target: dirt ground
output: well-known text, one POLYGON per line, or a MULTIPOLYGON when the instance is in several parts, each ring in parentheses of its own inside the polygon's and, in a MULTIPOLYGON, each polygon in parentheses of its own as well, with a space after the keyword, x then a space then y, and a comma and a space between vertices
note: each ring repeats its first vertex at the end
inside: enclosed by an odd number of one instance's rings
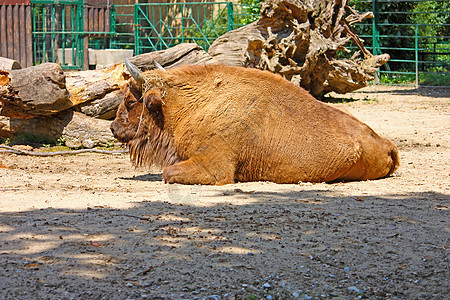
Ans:
POLYGON ((328 99, 333 105, 346 110, 368 124, 381 135, 389 138, 399 147, 402 164, 393 177, 373 181, 321 184, 305 183, 282 185, 264 182, 235 184, 222 186, 197 186, 169 185, 162 183, 160 173, 132 168, 127 155, 80 154, 75 156, 41 157, 0 154, 0 299, 294 299, 448 299, 449 286, 450 123, 450 89, 418 89, 380 86, 366 88, 359 92, 328 99))

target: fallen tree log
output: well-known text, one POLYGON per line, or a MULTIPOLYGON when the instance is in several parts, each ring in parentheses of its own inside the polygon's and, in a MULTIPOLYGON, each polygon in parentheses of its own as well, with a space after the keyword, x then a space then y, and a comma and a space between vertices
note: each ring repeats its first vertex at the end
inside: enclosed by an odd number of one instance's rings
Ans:
POLYGON ((0 136, 5 137, 15 138, 22 135, 36 140, 40 140, 49 143, 55 143, 61 138, 69 148, 78 148, 82 146, 86 148, 91 148, 97 146, 108 146, 116 142, 109 128, 112 121, 103 120, 90 117, 78 112, 68 110, 55 115, 50 118, 46 117, 37 117, 30 119, 20 119, 5 117, 0 117, 0 136))
POLYGON ((49 63, 39 65, 23 69, 6 71, 0 71, 0 102, 2 102, 2 115, 11 117, 28 119, 34 116, 45 116, 54 114, 72 107, 72 103, 69 99, 69 94, 65 86, 65 76, 59 64, 49 63))
POLYGON ((154 60, 165 68, 172 68, 183 65, 190 64, 212 64, 219 63, 199 46, 195 43, 182 43, 171 48, 164 50, 147 53, 132 57, 130 60, 132 63, 143 71, 146 71, 155 68, 153 61, 154 60))
POLYGON ((310 91, 312 95, 319 97, 331 91, 346 93, 367 86, 377 69, 389 60, 389 54, 374 56, 364 47, 363 42, 351 29, 352 24, 373 16, 371 12, 362 14, 347 5, 347 1, 335 0, 318 1, 268 0, 261 5, 261 18, 257 21, 241 28, 227 33, 216 40, 207 52, 220 63, 246 66, 270 71, 278 74, 310 91), (348 58, 342 58, 338 52, 351 52, 344 46, 350 42, 355 44, 359 50, 348 58))
POLYGON ((88 103, 84 103, 80 105, 80 111, 84 114, 88 116, 102 119, 109 120, 114 119, 116 114, 117 109, 121 101, 123 100, 124 94, 122 90, 115 90, 106 94, 103 98, 99 99, 93 101, 88 103))
POLYGON ((124 72, 124 63, 119 64, 107 68, 96 70, 91 70, 75 72, 66 72, 66 85, 67 89, 70 93, 70 100, 73 106, 77 106, 82 104, 91 102, 99 99, 103 99, 107 94, 120 89, 125 85, 130 77, 128 73, 124 72))
POLYGON ((20 69, 22 68, 20 64, 15 60, 9 59, 4 57, 0 57, 0 70, 15 70, 20 69))

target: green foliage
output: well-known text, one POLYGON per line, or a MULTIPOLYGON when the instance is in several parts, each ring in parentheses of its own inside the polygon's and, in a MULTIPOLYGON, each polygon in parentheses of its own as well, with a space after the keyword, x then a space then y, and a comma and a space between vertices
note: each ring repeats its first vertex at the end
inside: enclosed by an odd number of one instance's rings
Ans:
POLYGON ((418 2, 412 11, 414 13, 411 18, 416 24, 426 24, 419 26, 419 34, 422 36, 450 36, 450 26, 444 26, 450 24, 450 2, 446 1, 428 1, 424 2, 418 2))
POLYGON ((9 146, 11 144, 11 140, 10 138, 6 138, 0 137, 0 144, 3 144, 9 146))
MULTIPOLYGON (((450 60, 450 43, 449 39, 450 33, 450 1, 396 1, 378 0, 378 11, 374 11, 375 19, 366 19, 363 24, 356 24, 355 28, 358 34, 365 42, 365 46, 376 54, 383 53, 388 53, 391 58, 387 64, 381 67, 381 71, 398 71, 409 72, 412 74, 383 74, 382 82, 397 84, 402 84, 415 82, 416 62, 417 58, 420 75, 419 78, 420 84, 433 85, 448 85, 448 75, 450 60), (379 39, 377 40, 381 49, 373 51, 373 20, 376 20, 379 39), (429 74, 433 72, 437 72, 445 74, 429 74), (417 54, 416 51, 416 36, 417 38, 417 54)), ((375 1, 361 0, 350 1, 349 5, 354 6, 359 12, 373 11, 375 1)), ((355 49, 354 44, 347 48, 355 49)), ((347 57, 340 53, 340 57, 347 57)))
POLYGON ((419 83, 420 85, 433 86, 445 86, 450 87, 450 75, 448 74, 424 74, 426 75, 421 75, 419 78, 419 83))
POLYGON ((389 84, 396 84, 400 85, 405 84, 413 84, 415 81, 415 75, 413 74, 384 74, 384 73, 380 75, 380 83, 389 84))
POLYGON ((64 146, 66 141, 64 137, 63 138, 62 136, 58 138, 56 144, 58 146, 64 146))
MULTIPOLYGON (((419 74, 419 85, 432 86, 450 86, 450 75, 446 74, 430 74, 424 73, 426 74, 419 74)), ((415 74, 386 74, 382 73, 380 77, 380 83, 388 84, 401 85, 411 85, 415 83, 415 74)))
POLYGON ((238 4, 241 4, 241 11, 239 16, 234 20, 235 28, 241 27, 251 23, 259 19, 260 15, 260 3, 265 1, 263 0, 240 0, 238 4))

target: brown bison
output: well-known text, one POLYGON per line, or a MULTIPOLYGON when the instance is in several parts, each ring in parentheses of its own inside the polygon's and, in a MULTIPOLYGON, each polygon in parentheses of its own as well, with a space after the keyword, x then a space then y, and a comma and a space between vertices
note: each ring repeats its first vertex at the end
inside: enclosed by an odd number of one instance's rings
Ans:
POLYGON ((163 168, 163 180, 168 183, 221 185, 241 181, 270 181, 278 183, 323 182, 376 179, 392 174, 399 164, 398 150, 392 142, 379 136, 368 126, 349 114, 318 101, 306 91, 277 75, 254 69, 218 65, 206 66, 183 66, 169 70, 153 70, 142 73, 128 61, 127 65, 135 80, 130 79, 124 99, 110 128, 116 138, 129 146, 131 159, 135 165, 159 165, 163 168))

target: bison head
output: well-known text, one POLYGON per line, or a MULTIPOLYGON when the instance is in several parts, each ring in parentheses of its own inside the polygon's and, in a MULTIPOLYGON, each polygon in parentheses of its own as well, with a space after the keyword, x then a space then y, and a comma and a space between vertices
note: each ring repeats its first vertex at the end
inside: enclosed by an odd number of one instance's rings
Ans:
POLYGON ((120 104, 117 111, 116 116, 110 127, 113 134, 115 138, 119 141, 123 143, 127 143, 135 137, 137 132, 140 119, 143 109, 141 93, 141 90, 134 80, 130 80, 126 86, 125 95, 123 100, 120 104))
MULTIPOLYGON (((146 89, 145 73, 142 73, 126 59, 126 65, 134 79, 130 79, 126 87, 124 99, 120 104, 117 111, 115 120, 112 123, 110 128, 115 138, 123 143, 127 143, 137 137, 148 133, 149 120, 153 126, 163 127, 163 119, 161 110, 162 100, 161 92, 157 89, 146 89)), ((163 69, 160 65, 154 62, 157 67, 163 69)))

